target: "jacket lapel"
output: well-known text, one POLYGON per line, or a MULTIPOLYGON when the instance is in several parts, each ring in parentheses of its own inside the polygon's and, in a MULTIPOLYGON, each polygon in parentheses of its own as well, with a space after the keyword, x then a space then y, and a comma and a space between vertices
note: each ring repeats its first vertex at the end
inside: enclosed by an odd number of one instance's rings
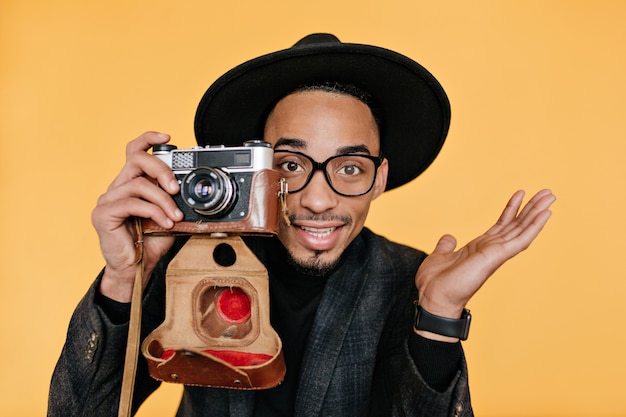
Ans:
POLYGON ((309 337, 307 347, 304 355, 295 407, 295 416, 314 416, 319 415, 329 385, 347 332, 351 322, 367 278, 366 264, 367 258, 363 240, 358 237, 350 247, 350 253, 341 268, 330 276, 325 288, 309 337))

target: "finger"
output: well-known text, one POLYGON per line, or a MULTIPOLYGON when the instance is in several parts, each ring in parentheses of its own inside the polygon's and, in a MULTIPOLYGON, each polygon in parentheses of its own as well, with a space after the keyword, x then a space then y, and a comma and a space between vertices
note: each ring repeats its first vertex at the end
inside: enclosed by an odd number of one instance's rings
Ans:
POLYGON ((509 238, 505 244, 508 248, 508 251, 514 255, 528 248, 544 227, 551 216, 552 212, 548 210, 543 210, 533 218, 531 222, 525 227, 519 229, 514 237, 509 238))
POLYGON ((165 144, 170 140, 170 136, 164 133, 156 132, 152 131, 144 132, 144 133, 132 141, 127 144, 126 149, 126 153, 127 157, 132 154, 137 153, 146 152, 153 146, 157 144, 165 144))
MULTIPOLYGON (((139 199, 148 202, 157 206, 170 217, 173 221, 178 221, 182 220, 183 215, 171 196, 166 192, 148 179, 144 177, 138 177, 115 188, 108 191, 99 198, 98 205, 105 205, 128 199, 139 199)), ((129 212, 127 217, 134 216, 140 216, 140 213, 129 212)))
POLYGON ((174 177, 170 167, 158 158, 146 153, 153 145, 166 143, 170 139, 169 135, 153 132, 146 132, 128 144, 126 150, 126 163, 120 173, 110 186, 109 188, 114 188, 139 176, 145 176, 155 179, 160 186, 172 194, 178 192, 178 184, 174 177))
POLYGON ((549 198, 554 197, 552 193, 549 189, 543 189, 535 194, 523 208, 521 212, 516 216, 519 218, 523 218, 528 215, 528 213, 532 211, 541 201, 545 201, 546 196, 549 198))
POLYGON ((127 198, 122 200, 110 201, 99 205, 92 211, 92 223, 99 232, 113 232, 120 228, 125 223, 127 219, 133 216, 152 219, 160 226, 167 229, 173 227, 174 221, 160 207, 156 205, 138 198, 127 198))
POLYGON ((521 213, 517 220, 511 223, 502 233, 505 240, 512 240, 525 231, 529 227, 536 225, 537 218, 544 215, 544 213, 548 212, 551 205, 556 201, 556 197, 551 193, 542 195, 537 201, 535 201, 532 205, 523 215, 521 213))
POLYGON ((518 190, 520 191, 515 192, 511 198, 510 198, 501 214, 496 222, 486 233, 487 235, 491 235, 496 233, 500 233, 503 228, 516 218, 518 212, 524 197, 525 193, 523 190, 518 190))
POLYGON ((523 191, 516 192, 507 205, 503 213, 496 224, 486 234, 493 234, 498 233, 512 238, 519 226, 524 227, 531 222, 535 215, 541 211, 546 209, 553 203, 556 198, 549 189, 544 189, 535 194, 527 204, 519 211, 524 194, 523 191))
POLYGON ((434 250, 433 249, 433 254, 444 254, 453 252, 455 249, 457 244, 457 240, 452 235, 446 234, 440 238, 434 250))
POLYGON ((145 177, 150 179, 153 183, 157 184, 163 189, 172 195, 179 192, 179 185, 170 167, 164 162, 155 156, 144 153, 134 155, 132 159, 128 161, 118 176, 108 188, 113 189, 133 180, 139 177, 145 177))

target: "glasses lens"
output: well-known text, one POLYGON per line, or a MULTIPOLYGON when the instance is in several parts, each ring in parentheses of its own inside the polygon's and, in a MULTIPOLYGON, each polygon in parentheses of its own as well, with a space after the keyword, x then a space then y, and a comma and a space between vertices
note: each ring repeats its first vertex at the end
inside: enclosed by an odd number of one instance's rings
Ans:
POLYGON ((327 177, 333 187, 338 193, 346 195, 359 195, 368 192, 374 181, 376 170, 376 165, 374 161, 366 156, 358 155, 340 155, 332 158, 327 161, 326 171, 327 177))
POLYGON ((274 164, 276 169, 281 172, 282 176, 286 179, 289 188, 289 192, 296 192, 302 189, 307 183, 313 169, 313 165, 312 161, 302 154, 282 151, 274 153, 274 164))

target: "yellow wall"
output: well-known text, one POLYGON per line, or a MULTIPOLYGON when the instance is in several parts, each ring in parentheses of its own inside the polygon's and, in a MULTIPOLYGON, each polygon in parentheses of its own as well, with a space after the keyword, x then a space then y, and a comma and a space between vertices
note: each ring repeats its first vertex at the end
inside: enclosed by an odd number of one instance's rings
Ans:
MULTIPOLYGON (((509 195, 518 188, 551 187, 559 197, 550 223, 531 249, 504 266, 470 303, 475 319, 470 339, 466 343, 474 407, 481 416, 625 416, 624 388, 626 331, 623 318, 626 281, 624 262, 626 205, 625 187, 626 3, 615 1, 519 1, 319 0, 306 3, 283 0, 255 1, 86 1, 0 0, 0 158, 2 203, 0 218, 0 356, 2 360, 0 415, 17 417, 44 415, 50 375, 63 343, 70 313, 103 264, 89 211, 123 163, 125 143, 147 129, 169 132, 179 146, 192 146, 194 109, 205 88, 221 73, 248 58, 288 46, 310 31, 331 31, 346 41, 379 44, 405 53, 428 67, 447 88, 454 113, 449 139, 438 161, 418 180, 377 200, 368 225, 390 238, 431 251, 441 233, 454 233, 462 243, 485 230, 496 218, 509 195)), ((146 404, 142 416, 172 416, 180 387, 170 385, 146 404)))

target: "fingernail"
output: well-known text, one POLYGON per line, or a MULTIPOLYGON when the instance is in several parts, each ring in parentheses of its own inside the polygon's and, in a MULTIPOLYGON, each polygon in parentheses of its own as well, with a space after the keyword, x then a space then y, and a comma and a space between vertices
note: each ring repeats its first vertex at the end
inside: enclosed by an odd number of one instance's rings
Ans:
POLYGON ((180 209, 176 209, 174 213, 175 218, 179 220, 182 220, 184 216, 181 210, 180 209))
POLYGON ((175 192, 177 192, 179 187, 178 181, 174 179, 172 179, 169 185, 170 189, 170 191, 175 192))

